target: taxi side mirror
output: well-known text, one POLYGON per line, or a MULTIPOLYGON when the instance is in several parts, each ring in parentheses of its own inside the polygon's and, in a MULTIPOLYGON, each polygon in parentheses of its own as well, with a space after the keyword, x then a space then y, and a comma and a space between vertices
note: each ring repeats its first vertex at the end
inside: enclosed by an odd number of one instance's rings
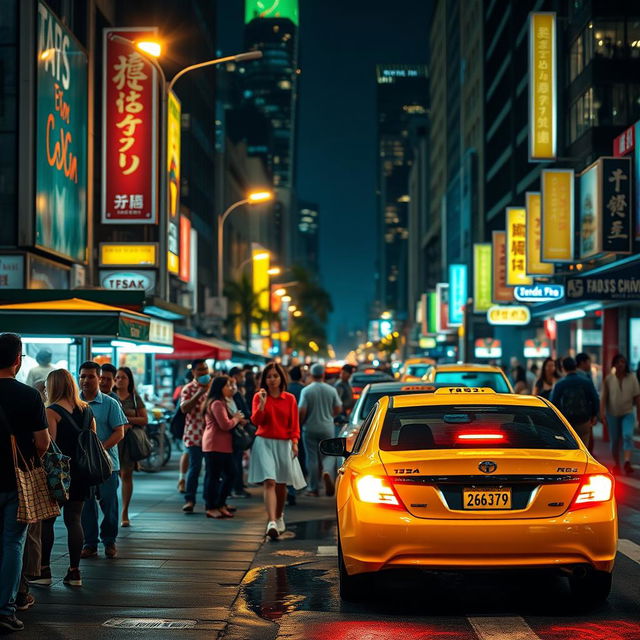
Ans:
POLYGON ((347 442, 346 438, 333 438, 329 439, 321 440, 319 447, 320 453, 324 455, 331 456, 346 457, 350 454, 347 449, 347 442))

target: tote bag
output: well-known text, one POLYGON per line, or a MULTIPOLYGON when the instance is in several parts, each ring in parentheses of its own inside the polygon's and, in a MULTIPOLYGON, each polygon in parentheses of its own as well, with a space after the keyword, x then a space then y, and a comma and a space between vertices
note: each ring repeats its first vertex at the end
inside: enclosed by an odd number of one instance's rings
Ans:
POLYGON ((69 491, 71 479, 70 472, 70 457, 63 454, 54 440, 51 440, 50 445, 42 460, 46 475, 48 485, 52 495, 58 504, 61 505, 69 499, 69 491))

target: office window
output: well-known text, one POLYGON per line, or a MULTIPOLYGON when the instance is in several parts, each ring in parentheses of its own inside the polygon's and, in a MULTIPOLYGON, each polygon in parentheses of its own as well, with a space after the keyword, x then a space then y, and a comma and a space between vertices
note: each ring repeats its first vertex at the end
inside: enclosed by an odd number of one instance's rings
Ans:
POLYGON ((573 43, 570 50, 570 81, 573 81, 582 71, 584 67, 584 36, 581 34, 573 43))
POLYGON ((611 58, 621 58, 625 57, 625 28, 624 21, 594 21, 592 30, 593 38, 594 55, 598 57, 611 58))
POLYGON ((593 88, 590 88, 574 102, 570 109, 568 133, 569 133, 569 143, 572 143, 590 128, 598 125, 598 118, 594 104, 594 97, 593 88))
POLYGON ((631 58, 640 58, 640 21, 638 20, 630 19, 627 24, 627 43, 629 50, 629 54, 631 58))

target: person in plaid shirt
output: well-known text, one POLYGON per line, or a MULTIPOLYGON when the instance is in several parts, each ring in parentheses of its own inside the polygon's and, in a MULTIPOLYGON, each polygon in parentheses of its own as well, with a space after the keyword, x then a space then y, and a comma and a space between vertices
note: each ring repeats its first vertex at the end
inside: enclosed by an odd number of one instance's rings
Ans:
POLYGON ((180 407, 185 416, 185 427, 183 439, 189 458, 189 465, 186 484, 185 503, 182 509, 186 513, 193 513, 196 502, 196 495, 198 488, 199 477, 203 461, 202 438, 205 426, 204 409, 211 380, 209 368, 205 360, 197 359, 192 362, 191 369, 194 379, 183 387, 180 398, 180 407))

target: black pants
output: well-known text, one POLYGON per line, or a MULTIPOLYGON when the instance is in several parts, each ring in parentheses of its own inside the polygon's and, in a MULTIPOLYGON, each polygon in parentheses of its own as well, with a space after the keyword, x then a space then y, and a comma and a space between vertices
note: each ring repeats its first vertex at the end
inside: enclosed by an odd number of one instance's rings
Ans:
MULTIPOLYGON (((79 567, 81 553, 84 540, 84 535, 81 522, 81 517, 84 501, 69 500, 62 507, 64 521, 68 535, 68 548, 70 560, 70 567, 75 568, 79 567)), ((42 521, 42 554, 41 565, 45 567, 49 566, 54 539, 54 526, 56 517, 42 521)))
POLYGON ((235 467, 232 453, 210 452, 204 453, 207 472, 207 483, 205 487, 206 509, 218 509, 225 505, 228 496, 235 479, 235 467))

